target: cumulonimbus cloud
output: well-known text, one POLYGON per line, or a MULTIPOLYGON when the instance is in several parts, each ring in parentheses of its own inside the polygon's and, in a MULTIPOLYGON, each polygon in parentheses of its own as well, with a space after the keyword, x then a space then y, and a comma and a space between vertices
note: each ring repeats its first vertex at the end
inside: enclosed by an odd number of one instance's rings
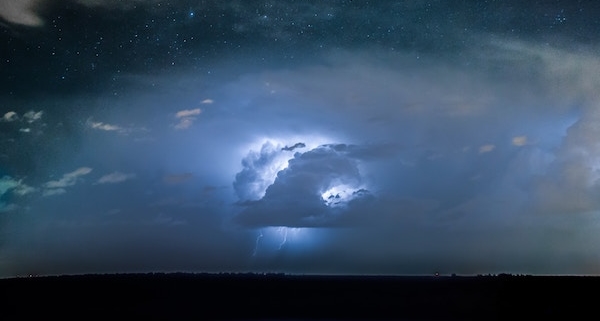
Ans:
POLYGON ((268 184, 264 196, 240 202, 244 209, 235 219, 238 223, 248 226, 283 226, 292 227, 315 226, 334 226, 343 219, 345 212, 353 212, 347 208, 359 204, 358 200, 372 197, 368 190, 362 187, 362 177, 358 167, 359 158, 351 157, 356 146, 340 144, 323 145, 303 153, 297 152, 289 162, 289 166, 276 173, 275 181, 269 182, 263 179, 261 173, 272 167, 272 163, 277 157, 277 153, 285 153, 281 149, 271 148, 263 148, 260 154, 244 160, 244 170, 237 174, 234 184, 236 191, 241 198, 248 195, 256 197, 256 187, 268 184), (349 206, 343 207, 336 206, 342 202, 349 206))

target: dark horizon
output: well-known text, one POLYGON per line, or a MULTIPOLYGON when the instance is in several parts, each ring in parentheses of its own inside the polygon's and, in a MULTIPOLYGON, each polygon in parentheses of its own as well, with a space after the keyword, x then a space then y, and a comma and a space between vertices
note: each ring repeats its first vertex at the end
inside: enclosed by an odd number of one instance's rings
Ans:
POLYGON ((47 277, 0 280, 1 289, 11 294, 4 299, 4 316, 37 316, 42 310, 45 316, 80 317, 92 313, 96 317, 122 317, 161 319, 261 320, 439 320, 470 320, 474 319, 501 320, 511 317, 585 317, 596 311, 594 297, 588 294, 599 286, 600 278, 515 276, 507 275, 471 277, 432 276, 424 277, 379 277, 260 275, 200 275, 159 273, 154 275, 147 274, 123 275, 97 275, 62 277, 47 277))

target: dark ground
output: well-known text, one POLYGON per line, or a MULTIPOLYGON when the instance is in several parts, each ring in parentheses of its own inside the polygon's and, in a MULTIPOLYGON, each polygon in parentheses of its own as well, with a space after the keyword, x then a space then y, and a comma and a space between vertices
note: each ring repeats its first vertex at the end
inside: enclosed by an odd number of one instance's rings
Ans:
POLYGON ((81 319, 99 318, 115 320, 128 319, 203 320, 225 319, 230 320, 318 320, 379 319, 409 320, 520 319, 524 318, 567 317, 571 319, 586 316, 592 319, 600 304, 597 292, 600 288, 600 277, 518 276, 509 275, 466 277, 459 276, 419 277, 370 277, 294 276, 275 274, 260 275, 248 274, 118 274, 114 275, 102 275, 27 277, 0 280, 2 320, 60 317, 71 317, 81 319))

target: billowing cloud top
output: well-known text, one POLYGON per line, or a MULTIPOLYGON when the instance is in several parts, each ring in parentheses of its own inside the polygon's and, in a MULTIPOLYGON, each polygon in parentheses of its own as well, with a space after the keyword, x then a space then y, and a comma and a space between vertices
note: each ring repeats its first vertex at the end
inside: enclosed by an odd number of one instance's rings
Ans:
MULTIPOLYGON (((244 169, 236 175, 234 186, 241 202, 239 204, 245 208, 235 220, 241 224, 254 227, 259 226, 313 227, 324 226, 334 226, 347 223, 345 215, 355 212, 357 204, 361 204, 372 196, 365 184, 359 169, 359 163, 379 153, 380 146, 361 146, 341 144, 332 144, 322 145, 303 153, 297 152, 288 160, 283 154, 292 150, 288 148, 276 148, 267 142, 263 146, 259 154, 252 152, 243 161, 244 169)), ((363 220, 370 220, 366 215, 363 220)))

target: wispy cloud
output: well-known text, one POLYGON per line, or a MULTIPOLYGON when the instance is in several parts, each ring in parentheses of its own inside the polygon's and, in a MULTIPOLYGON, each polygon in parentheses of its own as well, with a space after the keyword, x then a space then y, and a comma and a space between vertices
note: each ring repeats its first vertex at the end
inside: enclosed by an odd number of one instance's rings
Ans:
POLYGON ((17 195, 22 196, 36 191, 36 189, 23 183, 22 180, 17 180, 9 176, 3 176, 0 180, 0 198, 4 194, 11 190, 17 195))
POLYGON ((29 123, 32 123, 38 120, 40 120, 43 114, 43 111, 36 112, 34 111, 29 111, 23 115, 24 119, 29 123))
POLYGON ((121 127, 114 125, 101 122, 90 122, 88 123, 91 128, 100 130, 109 131, 119 131, 123 130, 121 127))
POLYGON ((136 175, 132 173, 113 172, 113 173, 108 174, 101 177, 97 182, 97 184, 111 184, 123 182, 127 180, 135 178, 136 175))
POLYGON ((73 171, 65 174, 58 180, 50 181, 44 184, 45 189, 43 193, 44 196, 63 194, 67 191, 63 188, 75 185, 80 177, 89 174, 92 170, 92 168, 86 167, 81 167, 73 171))
POLYGON ((19 185, 14 189, 14 193, 20 196, 23 196, 28 194, 33 193, 37 191, 37 189, 35 188, 22 183, 19 180, 19 185))
POLYGON ((176 114, 176 118, 182 118, 199 115, 201 112, 201 111, 198 107, 197 109, 187 110, 182 110, 177 112, 176 114))
POLYGON ((492 144, 488 144, 481 146, 479 149, 479 153, 481 154, 490 152, 494 150, 496 146, 492 144))
POLYGON ((200 107, 195 109, 185 110, 178 111, 175 116, 180 121, 174 127, 177 129, 186 129, 190 127, 196 119, 196 117, 194 116, 200 115, 202 111, 201 111, 200 107))
POLYGON ((513 137, 512 142, 513 145, 516 146, 523 146, 527 144, 528 143, 527 136, 515 136, 517 137, 513 137))
POLYGON ((0 180, 0 197, 6 193, 10 190, 19 186, 19 181, 18 181, 14 179, 9 176, 3 176, 0 180))
POLYGON ((96 130, 109 132, 113 132, 124 135, 128 135, 134 133, 143 133, 148 132, 148 129, 142 127, 128 126, 124 126, 108 123, 96 121, 89 119, 87 121, 87 126, 92 129, 96 130))
POLYGON ((58 188, 54 189, 47 189, 43 191, 42 195, 45 196, 49 196, 60 195, 66 193, 66 190, 62 188, 58 188))
MULTIPOLYGON (((32 193, 36 191, 36 189, 23 183, 22 184, 22 180, 17 180, 7 175, 0 178, 0 199, 5 194, 9 193, 9 191, 19 196, 23 196, 27 194, 32 193)), ((0 213, 12 211, 20 207, 15 204, 11 203, 7 203, 0 201, 0 213)))

